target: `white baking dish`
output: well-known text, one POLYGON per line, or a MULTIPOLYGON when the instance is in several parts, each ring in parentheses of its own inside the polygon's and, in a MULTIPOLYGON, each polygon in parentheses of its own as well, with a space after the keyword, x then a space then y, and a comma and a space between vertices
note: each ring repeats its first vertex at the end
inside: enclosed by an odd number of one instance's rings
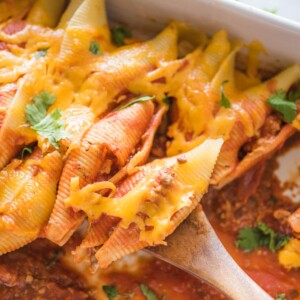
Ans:
POLYGON ((222 28, 226 29, 229 33, 231 37, 241 38, 245 41, 260 40, 266 47, 270 53, 269 57, 265 59, 266 67, 283 67, 296 62, 300 62, 300 23, 274 15, 257 8, 232 0, 153 0, 149 1, 143 0, 108 0, 107 2, 109 17, 114 20, 125 23, 134 28, 138 28, 142 30, 157 30, 162 28, 166 23, 172 19, 181 20, 198 27, 211 34, 222 28))

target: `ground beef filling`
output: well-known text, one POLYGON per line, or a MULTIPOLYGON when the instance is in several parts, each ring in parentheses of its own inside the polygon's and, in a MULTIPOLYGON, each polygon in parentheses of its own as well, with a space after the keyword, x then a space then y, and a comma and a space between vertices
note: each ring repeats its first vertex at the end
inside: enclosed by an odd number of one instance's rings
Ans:
POLYGON ((30 245, 18 250, 0 257, 0 299, 4 300, 19 299, 25 300, 40 299, 71 299, 73 300, 90 299, 87 286, 83 280, 74 272, 69 270, 64 266, 57 262, 62 250, 56 246, 45 240, 37 240, 30 245))

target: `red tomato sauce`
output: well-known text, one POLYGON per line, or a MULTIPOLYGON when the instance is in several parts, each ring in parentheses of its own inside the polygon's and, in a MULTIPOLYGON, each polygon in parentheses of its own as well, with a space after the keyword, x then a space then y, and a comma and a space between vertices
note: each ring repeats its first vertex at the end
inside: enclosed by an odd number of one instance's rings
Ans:
MULTIPOLYGON (((220 299, 227 299, 222 295, 211 287, 179 269, 157 259, 153 258, 154 259, 145 259, 140 265, 137 272, 133 274, 126 272, 112 272, 102 277, 108 284, 117 286, 121 295, 125 295, 132 294, 130 299, 137 300, 142 300, 146 299, 140 289, 140 284, 145 284, 153 290, 157 296, 157 299, 176 300, 197 300, 201 299, 205 300, 220 299)), ((126 296, 120 298, 126 300, 126 296)))
POLYGON ((275 298, 280 294, 285 294, 287 299, 300 299, 300 269, 287 270, 279 264, 277 254, 266 248, 259 248, 258 250, 247 253, 236 247, 237 234, 240 228, 255 226, 258 221, 262 221, 275 231, 291 235, 291 230, 285 220, 275 219, 276 211, 283 210, 289 212, 295 211, 299 205, 286 199, 279 199, 278 188, 278 183, 276 179, 273 175, 273 171, 276 166, 275 160, 273 159, 262 165, 254 171, 247 174, 219 191, 210 191, 205 197, 202 202, 205 211, 209 219, 217 234, 227 250, 239 265, 264 289, 275 298), (244 183, 253 181, 249 176, 254 177, 259 176, 258 184, 245 199, 243 192, 242 194, 240 188, 247 189, 244 183))

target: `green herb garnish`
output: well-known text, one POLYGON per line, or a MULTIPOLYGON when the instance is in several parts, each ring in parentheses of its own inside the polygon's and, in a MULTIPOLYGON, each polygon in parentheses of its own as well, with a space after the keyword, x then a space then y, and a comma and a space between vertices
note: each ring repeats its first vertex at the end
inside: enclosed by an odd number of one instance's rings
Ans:
POLYGON ((70 137, 70 134, 64 130, 64 121, 60 119, 61 117, 61 110, 59 109, 54 110, 51 114, 47 114, 48 109, 54 102, 56 97, 52 94, 47 92, 42 92, 40 95, 33 98, 33 104, 28 104, 25 109, 26 119, 31 126, 31 128, 37 132, 40 135, 48 139, 50 143, 57 149, 59 148, 58 143, 61 139, 70 137))
POLYGON ((222 82, 220 88, 221 95, 221 99, 219 103, 219 106, 227 108, 230 108, 231 106, 230 100, 228 99, 224 93, 224 85, 228 83, 230 81, 226 80, 222 82))
POLYGON ((61 110, 59 109, 55 109, 51 114, 46 116, 41 122, 32 127, 37 133, 44 137, 48 139, 50 143, 51 144, 57 149, 59 148, 58 143, 61 140, 72 136, 67 132, 64 129, 65 124, 63 120, 61 120, 61 110))
POLYGON ((154 100, 155 98, 155 96, 143 96, 138 98, 137 98, 124 105, 119 108, 118 109, 118 110, 122 110, 131 106, 134 104, 141 102, 145 102, 147 101, 154 100))
POLYGON ((259 222, 256 227, 248 227, 241 229, 238 233, 238 239, 236 243, 236 246, 242 249, 246 252, 250 252, 259 248, 260 247, 264 247, 268 248, 273 252, 277 251, 285 245, 289 241, 290 237, 280 233, 276 233, 269 227, 263 222, 259 222))
POLYGON ((162 100, 163 103, 167 105, 171 105, 173 101, 174 98, 169 96, 165 96, 162 100))
POLYGON ((274 9, 263 8, 264 11, 274 14, 277 14, 278 10, 277 12, 277 9, 274 8, 274 9))
POLYGON ((156 294, 151 288, 144 284, 140 284, 140 288, 143 294, 146 298, 148 300, 158 300, 158 298, 156 294))
POLYGON ((26 153, 32 154, 33 151, 32 148, 28 147, 24 147, 21 152, 20 156, 19 156, 21 160, 23 160, 26 153))
POLYGON ((108 298, 110 300, 112 300, 119 296, 118 290, 116 286, 112 285, 105 285, 103 286, 102 287, 102 288, 104 292, 108 298))
POLYGON ((98 42, 94 41, 91 41, 90 44, 89 50, 92 54, 97 55, 99 55, 103 53, 98 42))
POLYGON ((111 30, 112 39, 113 43, 117 45, 117 46, 121 46, 125 45, 124 39, 127 38, 131 38, 132 36, 131 32, 128 28, 122 27, 116 27, 111 30))
POLYGON ((280 293, 282 294, 278 294, 275 299, 276 300, 287 300, 287 298, 285 293, 280 293))
POLYGON ((291 100, 288 99, 293 99, 296 97, 296 94, 290 94, 288 98, 288 95, 282 90, 278 90, 278 91, 272 94, 267 101, 268 105, 274 109, 276 111, 282 114, 283 118, 284 121, 291 124, 296 117, 297 115, 297 107, 295 103, 291 100))
POLYGON ((38 58, 43 57, 47 55, 48 48, 44 48, 46 49, 41 49, 36 52, 34 56, 36 58, 38 58))
POLYGON ((54 252, 52 257, 47 261, 46 262, 46 266, 47 268, 51 268, 53 266, 57 263, 59 259, 62 254, 65 254, 65 251, 62 249, 56 249, 54 252))
POLYGON ((25 110, 26 116, 27 121, 33 126, 37 124, 44 119, 47 114, 47 111, 49 107, 53 104, 56 98, 56 96, 55 95, 48 92, 41 92, 40 95, 34 97, 33 100, 33 104, 29 104, 27 105, 25 110))

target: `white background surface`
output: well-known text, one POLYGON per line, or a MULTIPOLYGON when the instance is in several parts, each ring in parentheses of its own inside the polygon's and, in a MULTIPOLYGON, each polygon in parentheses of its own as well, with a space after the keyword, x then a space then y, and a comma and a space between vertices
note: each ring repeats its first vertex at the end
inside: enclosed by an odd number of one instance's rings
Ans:
POLYGON ((300 0, 231 0, 233 1, 237 1, 245 3, 249 5, 252 5, 265 10, 269 10, 273 11, 274 10, 276 15, 277 15, 295 20, 299 22, 300 22, 300 0))

